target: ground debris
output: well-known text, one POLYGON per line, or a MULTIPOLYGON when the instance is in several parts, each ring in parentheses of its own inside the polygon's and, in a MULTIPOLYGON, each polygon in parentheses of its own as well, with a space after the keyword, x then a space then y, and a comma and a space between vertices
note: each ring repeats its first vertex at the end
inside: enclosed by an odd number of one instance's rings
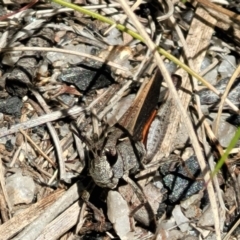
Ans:
MULTIPOLYGON (((239 62, 240 31, 237 22, 239 18, 239 2, 233 1, 221 6, 205 0, 197 0, 198 4, 164 1, 160 4, 156 1, 128 2, 148 34, 157 45, 183 62, 201 75, 220 92, 220 96, 198 82, 189 80, 189 76, 179 65, 163 57, 166 68, 177 83, 178 95, 193 125, 198 139, 193 147, 185 120, 179 111, 160 71, 156 71, 156 62, 146 44, 128 33, 137 32, 134 22, 121 8, 121 2, 110 1, 82 0, 70 1, 116 21, 120 25, 113 26, 79 12, 48 1, 26 0, 4 0, 0 5, 0 128, 0 230, 0 239, 42 240, 47 239, 93 239, 97 240, 120 239, 146 240, 169 239, 219 239, 220 233, 224 236, 229 233, 232 239, 239 236, 239 227, 234 230, 240 206, 239 169, 239 149, 234 147, 225 165, 213 178, 204 182, 204 178, 214 167, 220 156, 229 145, 239 123, 239 116, 234 114, 226 101, 220 114, 220 101, 239 62), (196 156, 201 151, 205 158, 203 163, 196 156), (212 209, 211 204, 216 197, 216 209, 212 209), (212 186, 212 197, 207 186, 212 186), (83 197, 85 191, 89 194, 87 198, 83 197), (124 24, 124 32, 119 30, 124 24), (199 152, 195 149, 199 142, 199 152), (219 217, 220 226, 216 225, 219 217)), ((236 76, 227 98, 236 106, 240 106, 239 76, 236 76)))

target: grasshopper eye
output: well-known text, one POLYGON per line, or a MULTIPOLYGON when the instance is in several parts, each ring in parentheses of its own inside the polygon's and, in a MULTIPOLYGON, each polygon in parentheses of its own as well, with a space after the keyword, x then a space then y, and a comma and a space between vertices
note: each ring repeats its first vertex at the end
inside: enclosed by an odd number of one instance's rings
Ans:
POLYGON ((172 74, 171 78, 172 76, 172 80, 177 90, 178 89, 181 87, 182 81, 182 77, 181 76, 176 74, 172 74))
POLYGON ((117 153, 114 155, 112 155, 110 150, 109 149, 105 149, 105 153, 106 157, 107 160, 110 165, 111 166, 115 165, 116 162, 118 158, 118 154, 117 153))

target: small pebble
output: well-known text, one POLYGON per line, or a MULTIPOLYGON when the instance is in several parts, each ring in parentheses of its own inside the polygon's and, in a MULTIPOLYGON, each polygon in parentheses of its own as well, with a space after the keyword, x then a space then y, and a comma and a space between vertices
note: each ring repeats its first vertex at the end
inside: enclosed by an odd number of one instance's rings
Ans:
POLYGON ((201 209, 198 207, 194 205, 191 205, 184 213, 187 218, 192 219, 198 219, 201 215, 201 209))
MULTIPOLYGON (((68 45, 64 47, 64 49, 88 54, 93 55, 94 49, 96 49, 96 47, 91 46, 84 44, 79 44, 77 45, 68 45)), ((66 53, 65 58, 69 64, 74 65, 81 63, 84 59, 85 58, 80 56, 67 54, 66 53)))
MULTIPOLYGON (((217 104, 220 100, 218 96, 210 90, 206 89, 201 89, 198 94, 200 98, 201 104, 206 105, 208 105, 217 104)), ((234 104, 238 104, 240 103, 239 98, 240 100, 240 78, 237 78, 234 83, 229 94, 228 95, 228 99, 231 100, 234 104)), ((223 94, 226 88, 228 81, 229 83, 229 78, 225 78, 216 83, 214 86, 219 92, 223 94)))
POLYGON ((221 75, 222 78, 231 77, 235 70, 236 66, 236 59, 235 57, 231 55, 227 55, 222 61, 222 62, 219 67, 218 70, 218 71, 221 75))
POLYGON ((116 28, 113 28, 105 37, 105 41, 111 46, 112 44, 112 46, 117 45, 122 45, 123 43, 122 37, 122 33, 116 28))
POLYGON ((116 232, 121 239, 125 237, 131 230, 129 215, 129 210, 128 205, 127 203, 117 191, 109 191, 108 193, 107 200, 107 204, 108 208, 107 213, 109 219, 113 225, 113 227, 116 232))
POLYGON ((169 240, 177 240, 185 238, 184 237, 184 235, 181 231, 174 229, 170 231, 169 232, 169 236, 166 238, 169 240))
POLYGON ((195 204, 201 203, 200 202, 203 196, 203 192, 199 192, 201 193, 195 194, 185 200, 181 201, 181 204, 180 204, 182 208, 187 209, 190 205, 195 204))
POLYGON ((215 226, 214 225, 213 213, 212 210, 210 206, 208 206, 205 211, 204 211, 202 215, 199 219, 198 224, 198 226, 205 227, 215 226))
POLYGON ((176 227, 176 222, 174 218, 172 216, 170 219, 166 219, 161 222, 161 227, 166 230, 173 228, 175 225, 176 227))
POLYGON ((183 213, 182 212, 181 207, 178 205, 177 204, 173 210, 172 214, 178 226, 182 232, 185 232, 189 230, 190 228, 189 223, 189 219, 185 217, 183 213))
POLYGON ((228 147, 230 143, 236 132, 236 127, 228 123, 225 119, 221 119, 220 122, 218 130, 218 139, 220 143, 223 147, 228 147))
POLYGON ((28 204, 32 202, 34 197, 35 191, 35 184, 32 178, 28 176, 23 176, 21 172, 18 172, 5 179, 7 180, 6 181, 6 187, 9 199, 12 205, 24 204, 28 204))

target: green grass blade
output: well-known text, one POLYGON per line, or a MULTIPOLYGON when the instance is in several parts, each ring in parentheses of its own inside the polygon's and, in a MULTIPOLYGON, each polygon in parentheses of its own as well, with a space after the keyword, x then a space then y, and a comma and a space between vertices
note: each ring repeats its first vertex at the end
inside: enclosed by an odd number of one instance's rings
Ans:
MULTIPOLYGON (((93 12, 82 7, 62 0, 50 0, 65 7, 70 8, 77 11, 92 17, 101 21, 109 24, 110 25, 116 25, 116 28, 131 35, 132 37, 139 40, 144 43, 144 39, 137 33, 120 24, 118 24, 114 21, 97 13, 93 12)), ((191 75, 204 84, 205 84, 205 80, 194 71, 186 65, 173 56, 163 49, 157 46, 156 45, 156 50, 167 58, 173 62, 178 65, 191 75)), ((234 136, 226 150, 224 154, 222 155, 215 168, 211 175, 213 177, 221 168, 228 156, 230 152, 236 144, 238 140, 240 137, 240 129, 239 127, 234 136)))
MULTIPOLYGON (((83 7, 75 5, 76 4, 69 3, 62 0, 50 0, 65 7, 67 7, 82 13, 92 17, 101 21, 109 24, 110 25, 115 25, 117 26, 115 27, 121 31, 125 32, 132 36, 134 38, 139 40, 144 43, 144 39, 137 33, 129 29, 123 25, 119 24, 112 20, 99 14, 83 8, 83 7)), ((186 65, 169 53, 163 49, 157 46, 156 45, 156 50, 161 54, 163 55, 171 61, 178 65, 191 75, 197 79, 205 85, 205 80, 194 71, 186 65)))
POLYGON ((224 153, 221 157, 219 161, 218 161, 216 166, 214 170, 211 175, 212 178, 215 174, 216 175, 223 165, 231 151, 233 149, 240 137, 240 128, 239 126, 235 134, 227 148, 224 153))

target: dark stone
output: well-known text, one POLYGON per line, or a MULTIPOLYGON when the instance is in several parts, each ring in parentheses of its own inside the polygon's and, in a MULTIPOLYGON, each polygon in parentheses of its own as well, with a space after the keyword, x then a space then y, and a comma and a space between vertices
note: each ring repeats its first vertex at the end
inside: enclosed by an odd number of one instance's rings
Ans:
POLYGON ((173 203, 179 201, 192 195, 203 189, 204 185, 204 181, 202 180, 197 180, 190 178, 192 177, 196 178, 200 177, 200 170, 199 165, 195 156, 191 156, 188 160, 184 162, 184 166, 182 165, 176 166, 176 168, 172 171, 166 169, 169 169, 171 164, 165 164, 161 167, 160 171, 162 175, 164 175, 163 181, 165 185, 169 190, 170 192, 168 197, 169 201, 173 203))
MULTIPOLYGON (((219 97, 214 93, 210 90, 206 89, 202 89, 204 90, 199 91, 199 93, 201 104, 205 105, 209 105, 217 103, 220 101, 219 97)), ((229 94, 228 95, 228 99, 237 105, 240 103, 240 78, 237 78, 232 86, 232 87, 229 94)), ((229 78, 224 78, 226 79, 223 79, 213 86, 219 91, 219 92, 223 94, 229 81, 229 78)))
POLYGON ((21 109, 23 104, 21 99, 17 97, 10 97, 6 99, 0 99, 0 112, 2 112, 2 113, 16 116, 20 116, 21 114, 21 109))
POLYGON ((37 66, 37 62, 35 58, 22 58, 17 62, 16 66, 7 77, 6 79, 6 83, 5 87, 7 92, 12 95, 22 97, 26 95, 27 95, 28 89, 29 84, 31 84, 31 80, 35 75, 36 68, 37 66))
POLYGON ((232 115, 226 119, 226 121, 235 126, 238 127, 240 126, 240 115, 234 114, 232 115))
POLYGON ((87 91, 93 89, 97 89, 101 88, 106 87, 112 83, 114 81, 110 74, 102 67, 100 68, 94 68, 86 66, 87 67, 74 67, 63 71, 61 75, 59 75, 58 80, 66 82, 75 85, 79 90, 83 91, 87 91))
POLYGON ((7 140, 7 142, 5 144, 5 149, 9 152, 13 151, 14 147, 11 141, 12 140, 7 140))
POLYGON ((75 97, 73 95, 67 94, 62 94, 58 96, 58 99, 66 105, 70 107, 74 105, 75 103, 75 97))

